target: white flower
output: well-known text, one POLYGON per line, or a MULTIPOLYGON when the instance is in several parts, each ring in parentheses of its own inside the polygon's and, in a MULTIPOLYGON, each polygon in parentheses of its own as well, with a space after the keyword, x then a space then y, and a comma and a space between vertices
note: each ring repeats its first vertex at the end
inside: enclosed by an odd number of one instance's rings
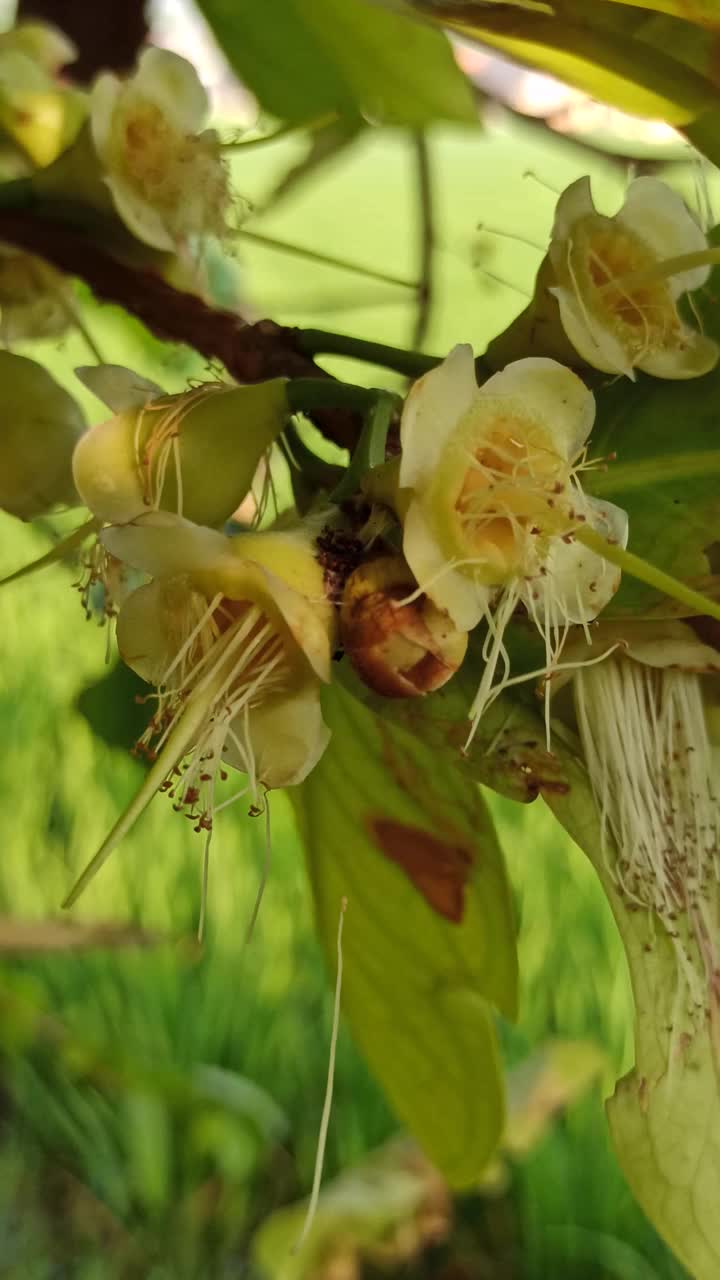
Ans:
POLYGON ((683 322, 677 308, 678 297, 705 284, 711 267, 706 263, 668 274, 663 266, 669 260, 707 251, 707 238, 680 197, 663 182, 646 176, 631 182, 620 210, 611 218, 596 212, 588 177, 575 181, 561 196, 556 209, 549 254, 557 283, 550 290, 556 297, 565 334, 583 360, 599 370, 634 377, 635 367, 660 378, 685 379, 703 375, 716 365, 720 348, 714 341, 683 322))
POLYGON ((181 753, 192 752, 192 762, 179 786, 180 802, 189 803, 187 791, 207 791, 223 761, 246 772, 254 799, 258 789, 292 785, 307 775, 325 748, 329 734, 322 721, 319 693, 321 681, 329 681, 335 616, 324 595, 322 571, 314 556, 311 541, 303 532, 267 532, 230 537, 159 512, 122 527, 111 527, 102 535, 106 547, 121 561, 152 575, 152 581, 131 593, 120 610, 117 629, 120 652, 127 664, 158 688, 158 709, 144 741, 148 745, 170 739, 182 721, 201 709, 199 721, 181 753))
POLYGON ((144 783, 66 899, 66 906, 74 901, 158 791, 170 792, 176 810, 183 811, 209 839, 216 810, 246 795, 253 807, 262 807, 264 791, 301 782, 322 755, 330 735, 321 715, 320 686, 329 680, 335 636, 334 610, 325 597, 323 573, 313 554, 312 538, 303 530, 238 535, 232 538, 160 511, 123 526, 106 529, 102 536, 110 553, 123 563, 153 576, 151 581, 132 592, 121 606, 117 627, 120 654, 131 668, 156 687, 157 709, 138 746, 151 762, 144 783), (244 787, 217 805, 215 784, 226 779, 229 765, 248 775, 244 787))
POLYGON ((484 618, 488 624, 485 673, 471 713, 475 723, 494 693, 490 693, 499 660, 508 668, 502 634, 517 605, 523 604, 546 640, 548 667, 554 662, 569 624, 593 620, 619 586, 619 571, 573 538, 573 531, 586 523, 616 543, 626 545, 628 519, 619 508, 584 495, 577 476, 594 418, 594 399, 577 375, 550 359, 525 359, 512 364, 477 388, 471 347, 462 345, 411 388, 401 422, 400 492, 405 494, 403 552, 423 592, 461 628, 469 631, 484 618))
POLYGON ((93 141, 119 215, 136 237, 155 248, 172 251, 195 235, 224 235, 231 202, 227 175, 216 132, 203 129, 209 110, 207 95, 192 64, 172 52, 152 47, 142 52, 135 75, 124 81, 110 73, 101 74, 91 92, 91 128, 93 141))

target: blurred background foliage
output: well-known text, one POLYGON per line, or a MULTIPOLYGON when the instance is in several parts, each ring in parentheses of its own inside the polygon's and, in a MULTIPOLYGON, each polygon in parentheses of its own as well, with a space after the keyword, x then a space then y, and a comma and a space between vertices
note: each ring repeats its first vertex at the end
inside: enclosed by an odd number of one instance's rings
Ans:
MULTIPOLYGON (((27 944, 14 956, 1 945, 0 1120, 0 1276, 25 1280, 143 1277, 166 1280, 257 1275, 263 1261, 280 1280, 300 1274, 272 1238, 291 1241, 300 1222, 270 1216, 309 1192, 327 1072, 331 1008, 293 816, 283 796, 272 796, 272 869, 253 941, 242 946, 264 858, 263 826, 233 808, 219 824, 212 852, 207 939, 201 952, 193 941, 200 896, 200 847, 189 826, 162 801, 152 806, 78 907, 78 920, 134 922, 144 930, 135 945, 41 952, 27 944)), ((609 1147, 601 1101, 631 1061, 631 1009, 625 962, 608 908, 591 869, 539 801, 524 809, 489 795, 511 874, 519 929, 522 986, 519 1024, 500 1028, 514 1111, 504 1155, 478 1193, 457 1199, 448 1229, 408 1232, 418 1197, 371 1225, 349 1227, 347 1184, 332 1183, 397 1131, 397 1123, 345 1030, 341 1030, 326 1167, 325 1231, 311 1275, 327 1280, 394 1275, 476 1280, 679 1280, 683 1273, 635 1206, 609 1147), (572 1041, 556 1075, 526 1061, 555 1041, 572 1041), (365 1232, 370 1242, 362 1263, 354 1245, 365 1232)), ((0 788, 0 914, 30 920, 53 916, 72 879, 138 785, 140 767, 128 754, 136 710, 127 679, 106 672, 104 635, 83 621, 71 569, 53 567, 0 593, 0 714, 4 743, 0 788)), ((416 291, 315 262, 311 255, 341 244, 344 258, 413 282, 423 255, 416 138, 404 130, 361 131, 313 172, 301 169, 309 146, 302 134, 235 154, 233 182, 253 211, 244 229, 304 247, 306 256, 240 237, 231 258, 210 257, 204 262, 215 299, 246 314, 410 345, 418 326, 416 291)), ((556 192, 589 171, 599 204, 617 202, 627 179, 626 163, 550 133, 537 124, 495 109, 480 128, 443 124, 425 134, 433 208, 431 294, 422 345, 440 354, 461 339, 481 348, 524 306, 550 225, 556 192)), ((135 321, 80 294, 82 317, 104 359, 129 365, 173 391, 207 370, 199 356, 152 341, 135 321)), ((98 421, 98 405, 71 374, 89 355, 80 333, 18 348, 42 361, 98 421)), ((0 573, 45 552, 63 521, 29 526, 1 517, 0 573)), ((696 160, 646 162, 693 198, 700 184, 706 203, 718 194, 696 160)), ((357 378, 357 365, 338 358, 327 367, 357 378)), ((368 371, 382 385, 393 384, 387 372, 368 371)))

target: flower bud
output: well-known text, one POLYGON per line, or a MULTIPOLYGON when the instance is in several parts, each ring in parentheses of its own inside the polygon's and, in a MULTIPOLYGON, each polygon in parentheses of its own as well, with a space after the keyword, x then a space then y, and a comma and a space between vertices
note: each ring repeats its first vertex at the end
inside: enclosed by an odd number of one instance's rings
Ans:
POLYGON ((0 349, 0 507, 22 519, 29 520, 62 503, 78 504, 72 478, 72 452, 85 427, 83 416, 74 399, 36 362, 0 349))
MULTIPOLYGON (((221 383, 207 384, 178 395, 153 395, 153 386, 138 378, 125 403, 131 406, 91 429, 79 444, 73 460, 75 483, 85 503, 103 522, 124 523, 151 509, 175 512, 200 525, 220 526, 231 516, 248 493, 259 461, 284 426, 288 409, 283 378, 241 387, 221 383)), ((87 372, 82 379, 93 386, 87 372)))
POLYGON ((385 556, 362 565, 348 577, 342 601, 340 622, 342 643, 356 671, 370 688, 386 697, 412 697, 425 694, 443 686, 461 666, 467 647, 467 633, 458 630, 447 614, 439 609, 423 594, 416 592, 416 584, 406 562, 400 557, 385 556))

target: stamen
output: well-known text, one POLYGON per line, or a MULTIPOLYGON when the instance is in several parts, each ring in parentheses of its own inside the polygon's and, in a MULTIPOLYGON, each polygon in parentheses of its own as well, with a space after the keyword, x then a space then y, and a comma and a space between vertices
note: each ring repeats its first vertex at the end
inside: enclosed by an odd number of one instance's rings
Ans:
POLYGON ((704 265, 720 264, 720 248, 709 248, 657 261, 653 265, 616 278, 597 288, 601 293, 621 285, 625 288, 630 289, 674 276, 704 265))

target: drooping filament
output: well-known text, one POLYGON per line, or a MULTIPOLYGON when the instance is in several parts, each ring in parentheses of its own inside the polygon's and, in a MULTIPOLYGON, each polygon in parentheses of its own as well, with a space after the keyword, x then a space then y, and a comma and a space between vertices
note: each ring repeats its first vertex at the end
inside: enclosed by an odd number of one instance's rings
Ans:
POLYGON ((180 396, 162 397, 151 402, 138 412, 135 425, 133 447, 145 504, 153 510, 161 506, 169 465, 173 465, 177 493, 176 514, 183 516, 183 480, 180 451, 180 427, 188 413, 210 395, 228 389, 223 383, 206 383, 180 396))
POLYGON ((578 726, 600 816, 606 852, 611 838, 618 850, 617 860, 607 864, 621 895, 630 910, 642 909, 661 922, 676 950, 689 1010, 695 1018, 710 1011, 718 981, 718 881, 720 877, 720 796, 713 781, 711 752, 704 715, 700 678, 694 674, 649 667, 629 659, 615 657, 595 667, 578 671, 574 681, 578 726))
POLYGON ((258 777, 250 730, 250 712, 268 697, 281 693, 288 683, 289 667, 285 642, 260 606, 252 602, 229 600, 218 593, 209 603, 197 592, 188 592, 187 606, 175 614, 179 629, 171 646, 173 655, 158 684, 157 709, 135 749, 154 760, 161 752, 190 701, 206 703, 202 723, 183 761, 173 761, 161 790, 168 791, 178 811, 184 811, 198 830, 211 831, 216 777, 227 778, 222 757, 229 750, 235 763, 247 773, 248 783, 231 800, 249 794, 254 805, 259 805, 261 781, 258 777))

